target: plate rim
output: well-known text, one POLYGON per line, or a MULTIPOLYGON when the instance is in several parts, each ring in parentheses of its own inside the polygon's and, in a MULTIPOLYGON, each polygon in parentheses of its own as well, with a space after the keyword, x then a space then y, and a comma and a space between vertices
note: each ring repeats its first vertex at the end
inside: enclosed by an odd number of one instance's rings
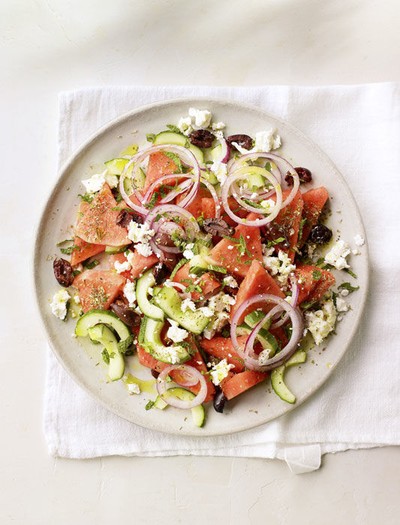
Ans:
POLYGON ((113 414, 131 423, 150 430, 171 435, 204 438, 221 436, 249 431, 283 417, 302 405, 328 381, 348 350, 355 336, 366 306, 370 279, 370 259, 365 225, 357 203, 353 194, 343 175, 328 155, 312 140, 301 130, 288 121, 272 114, 256 105, 231 98, 223 99, 216 97, 193 97, 189 96, 158 101, 139 106, 112 119, 102 125, 94 132, 70 155, 57 171, 57 177, 51 188, 47 198, 41 208, 40 217, 34 233, 32 278, 35 298, 35 302, 48 344, 56 358, 68 375, 80 387, 93 399, 113 414), (166 429, 161 429, 149 420, 149 424, 145 425, 128 418, 118 410, 118 405, 111 405, 87 385, 70 369, 50 337, 50 333, 43 306, 39 298, 38 273, 39 257, 41 238, 52 200, 57 193, 68 173, 80 157, 105 133, 110 131, 141 113, 145 113, 159 107, 177 105, 183 103, 194 105, 200 103, 212 103, 224 106, 236 107, 256 113, 274 121, 291 130, 299 139, 313 150, 322 161, 330 165, 338 178, 345 187, 362 229, 362 234, 366 241, 363 256, 365 260, 365 274, 363 278, 363 294, 344 345, 330 369, 328 374, 322 374, 302 396, 301 401, 291 405, 283 405, 282 413, 270 418, 256 421, 250 425, 246 424, 240 428, 212 431, 207 431, 206 427, 187 431, 176 428, 166 429))

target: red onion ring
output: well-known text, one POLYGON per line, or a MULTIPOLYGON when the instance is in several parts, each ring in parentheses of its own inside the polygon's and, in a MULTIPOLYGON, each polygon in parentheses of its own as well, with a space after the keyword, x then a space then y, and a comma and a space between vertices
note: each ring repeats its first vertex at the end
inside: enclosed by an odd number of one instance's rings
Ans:
POLYGON ((156 189, 168 180, 173 179, 175 180, 184 178, 186 181, 179 185, 168 193, 160 202, 161 204, 169 202, 174 198, 181 193, 187 190, 193 183, 193 178, 192 174, 173 174, 165 175, 156 180, 150 185, 145 194, 142 201, 146 204, 150 201, 153 194, 156 189))
MULTIPOLYGON (((267 152, 249 152, 251 153, 244 154, 237 159, 234 159, 232 163, 229 165, 229 171, 235 171, 240 168, 243 167, 243 163, 249 161, 256 160, 260 158, 264 158, 268 160, 274 160, 274 157, 279 159, 282 158, 276 155, 267 152)), ((277 167, 271 166, 271 172, 280 183, 282 183, 282 173, 279 167, 279 165, 274 162, 277 167)))
MULTIPOLYGON (((245 172, 241 169, 230 174, 222 186, 221 197, 225 212, 234 220, 239 224, 242 224, 248 226, 260 227, 274 220, 280 212, 282 204, 282 195, 281 186, 274 176, 267 171, 264 175, 271 183, 274 187, 276 195, 276 201, 272 212, 266 217, 262 219, 252 220, 243 219, 232 212, 229 206, 229 190, 232 184, 236 181, 244 178, 245 172)), ((234 196, 235 200, 241 204, 246 210, 262 215, 264 211, 260 208, 256 208, 245 203, 238 196, 234 196)))
MULTIPOLYGON (((295 278, 294 278, 292 279, 291 280, 291 293, 292 291, 291 299, 289 304, 294 308, 298 307, 297 306, 298 299, 299 295, 299 287, 295 278)), ((271 327, 273 329, 277 328, 285 324, 289 318, 289 314, 286 312, 284 316, 278 321, 272 324, 271 327)))
POLYGON ((232 342, 236 351, 244 360, 245 364, 248 369, 266 372, 279 366, 289 359, 296 350, 299 342, 302 336, 304 324, 302 316, 299 310, 292 307, 288 302, 281 298, 270 294, 258 294, 243 302, 237 311, 236 311, 231 323, 231 336, 232 342), (258 360, 249 355, 251 349, 249 344, 253 338, 253 345, 254 340, 259 330, 263 325, 267 319, 279 312, 278 307, 288 312, 292 322, 292 332, 291 337, 287 345, 277 354, 271 358, 264 364, 260 365, 258 360), (246 342, 244 351, 239 344, 236 333, 239 320, 248 307, 259 302, 275 303, 277 306, 272 309, 253 329, 246 342))
POLYGON ((169 281, 164 283, 165 286, 169 286, 178 289, 176 290, 180 290, 179 295, 184 298, 188 298, 191 299, 191 293, 186 291, 187 286, 177 282, 173 281, 169 281))
POLYGON ((215 205, 215 216, 216 218, 220 218, 221 212, 221 206, 219 198, 215 189, 213 185, 205 179, 201 178, 200 180, 202 185, 203 183, 206 188, 207 188, 211 195, 214 201, 215 205))
POLYGON ((166 403, 176 408, 183 409, 190 409, 203 403, 207 395, 207 384, 203 375, 195 368, 184 364, 179 365, 171 365, 166 367, 159 375, 156 381, 156 386, 158 393, 166 403), (193 400, 189 401, 184 401, 174 397, 164 398, 163 395, 168 389, 168 385, 166 378, 172 370, 178 370, 186 372, 193 377, 197 379, 196 384, 200 381, 200 390, 193 400))

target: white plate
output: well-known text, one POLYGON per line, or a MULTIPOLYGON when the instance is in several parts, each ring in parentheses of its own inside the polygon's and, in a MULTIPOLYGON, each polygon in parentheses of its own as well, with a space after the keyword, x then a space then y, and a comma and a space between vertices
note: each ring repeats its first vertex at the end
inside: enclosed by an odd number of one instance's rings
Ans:
MULTIPOLYGON (((361 234, 365 239, 365 232, 356 203, 343 178, 329 159, 321 150, 292 125, 274 118, 255 107, 228 101, 197 99, 188 99, 154 104, 138 109, 110 123, 93 136, 62 169, 57 183, 46 205, 37 233, 34 273, 39 308, 52 349, 61 363, 77 383, 115 414, 144 427, 175 434, 205 436, 226 434, 246 430, 272 420, 297 407, 320 387, 331 374, 350 344, 362 314, 368 288, 368 262, 366 245, 362 248, 363 256, 351 256, 351 266, 358 276, 357 283, 361 289, 347 298, 352 309, 337 326, 337 335, 330 337, 320 349, 311 350, 306 364, 289 370, 287 374, 287 383, 297 397, 296 405, 286 404, 272 392, 269 382, 259 385, 236 400, 232 400, 224 414, 217 414, 211 406, 207 409, 207 424, 201 429, 194 426, 189 413, 172 408, 162 411, 155 409, 146 411, 144 406, 155 395, 147 394, 129 396, 123 382, 108 383, 98 347, 73 338, 74 319, 63 323, 51 314, 49 304, 54 293, 59 287, 53 276, 52 258, 59 255, 56 244, 67 237, 75 221, 78 203, 77 194, 84 191, 79 181, 100 170, 104 161, 115 157, 127 146, 133 143, 143 143, 147 133, 156 133, 164 129, 166 124, 177 122, 180 116, 186 115, 189 107, 209 108, 215 120, 227 123, 227 134, 245 133, 254 136, 255 132, 273 127, 278 129, 284 145, 278 152, 295 165, 309 168, 314 176, 313 186, 325 185, 331 197, 331 215, 328 223, 345 240, 352 244, 354 235, 361 234)), ((150 379, 150 374, 133 360, 134 375, 150 379)))

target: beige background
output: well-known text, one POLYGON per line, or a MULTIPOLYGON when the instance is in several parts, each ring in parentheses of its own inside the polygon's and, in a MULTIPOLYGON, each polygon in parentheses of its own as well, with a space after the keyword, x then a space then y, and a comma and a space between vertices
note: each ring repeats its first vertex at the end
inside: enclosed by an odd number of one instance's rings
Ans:
POLYGON ((2 298, 0 321, 2 333, 0 394, 1 398, 0 469, 0 524, 105 524, 116 522, 157 523, 310 524, 393 524, 398 522, 399 500, 399 448, 387 448, 325 456, 321 471, 301 476, 292 475, 284 463, 277 461, 217 458, 110 458, 82 461, 59 460, 48 457, 42 434, 42 404, 45 364, 44 354, 45 340, 32 299, 30 261, 34 231, 41 207, 56 175, 57 127, 57 93, 62 90, 95 85, 120 84, 208 84, 215 85, 360 83, 400 79, 400 6, 396 0, 330 0, 197 0, 111 0, 1 0, 0 5, 0 133, 2 157, 1 174, 2 189, 0 206, 2 298))

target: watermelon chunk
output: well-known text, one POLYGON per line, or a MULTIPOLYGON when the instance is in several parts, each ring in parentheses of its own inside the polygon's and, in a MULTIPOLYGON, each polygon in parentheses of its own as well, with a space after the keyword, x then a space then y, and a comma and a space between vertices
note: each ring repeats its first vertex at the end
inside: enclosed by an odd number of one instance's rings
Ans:
POLYGON ((126 282, 125 278, 111 270, 86 270, 80 274, 74 279, 73 286, 77 288, 83 312, 86 312, 93 309, 109 309, 111 304, 121 292, 126 282))
MULTIPOLYGON (((225 267, 229 272, 237 277, 244 278, 249 271, 250 266, 254 260, 262 261, 262 251, 260 233, 259 228, 255 227, 251 227, 239 224, 236 228, 232 240, 224 238, 211 250, 210 256, 215 262, 215 264, 225 267)), ((259 216, 251 212, 247 217, 248 220, 254 220, 259 216)))
POLYGON ((75 236, 73 243, 74 247, 71 256, 71 265, 74 266, 86 260, 91 257, 100 253, 104 251, 106 247, 105 245, 97 244, 91 244, 75 236))
MULTIPOLYGON (((130 258, 131 269, 124 272, 120 274, 129 279, 135 279, 139 277, 148 269, 152 267, 159 262, 158 258, 154 253, 146 257, 137 252, 136 248, 132 253, 133 254, 130 258)), ((117 260, 120 263, 124 263, 127 259, 124 253, 118 253, 110 256, 110 260, 111 268, 114 268, 114 264, 117 260)))
MULTIPOLYGON (((214 337, 210 340, 204 339, 200 340, 200 347, 208 354, 219 359, 226 359, 228 363, 234 365, 233 372, 240 372, 244 370, 244 365, 243 360, 234 349, 232 341, 230 338, 218 337, 214 337)), ((244 348, 248 335, 238 336, 238 343, 244 348)))
MULTIPOLYGON (((202 300, 210 297, 216 293, 221 288, 221 284, 214 276, 211 272, 206 272, 199 277, 197 285, 202 289, 202 294, 198 291, 194 290, 191 293, 192 299, 195 301, 202 300)), ((197 278, 196 279, 189 277, 190 269, 189 263, 187 263, 179 269, 175 275, 172 280, 175 282, 180 283, 186 286, 193 285, 197 278)))
MULTIPOLYGON (((216 214, 215 203, 213 197, 202 197, 202 212, 204 218, 215 218, 216 214)), ((244 218, 248 215, 248 211, 238 205, 238 204, 233 197, 229 197, 228 202, 231 210, 237 215, 242 218, 244 218)), ((228 225, 232 226, 236 226, 238 224, 223 210, 225 209, 221 208, 221 217, 228 225)))
POLYGON ((268 377, 268 373, 266 373, 255 371, 248 370, 235 374, 225 379, 221 384, 221 388, 226 398, 229 400, 241 394, 259 383, 263 381, 268 377))
MULTIPOLYGON (((235 305, 232 306, 230 315, 232 320, 236 312, 243 303, 245 301, 258 294, 269 294, 284 298, 285 296, 279 286, 267 270, 263 267, 259 261, 254 260, 248 270, 246 276, 240 285, 237 295, 235 305)), ((263 303, 258 304, 256 303, 245 311, 239 320, 239 324, 243 321, 244 317, 251 311, 260 308, 267 312, 271 309, 271 305, 263 303)))
MULTIPOLYGON (((291 202, 281 210, 270 226, 266 228, 266 239, 269 241, 276 241, 278 238, 283 237, 289 246, 284 242, 276 244, 276 250, 283 250, 289 257, 293 263, 296 254, 295 249, 297 247, 299 231, 302 217, 303 203, 302 194, 298 191, 291 202)), ((290 190, 286 190, 282 192, 283 200, 286 199, 290 192, 290 190)))
POLYGON ((302 194, 303 200, 303 207, 302 218, 304 222, 301 233, 301 237, 297 245, 301 248, 305 243, 313 227, 317 224, 323 208, 328 200, 329 196, 327 189, 324 187, 318 187, 310 190, 302 194))
MULTIPOLYGON (((202 204, 203 198, 209 198, 210 194, 208 190, 201 185, 196 195, 190 204, 186 206, 186 210, 190 212, 196 219, 203 215, 203 209, 202 204)), ((180 195, 176 198, 176 204, 179 205, 182 200, 186 197, 187 193, 180 195)), ((211 199, 214 203, 212 197, 211 199)))
POLYGON ((312 265, 303 265, 296 268, 295 273, 299 287, 299 296, 298 303, 300 304, 305 301, 318 302, 335 283, 335 278, 331 272, 312 265))
MULTIPOLYGON (((153 153, 149 156, 149 160, 146 173, 146 179, 144 189, 145 192, 151 184, 163 176, 176 173, 178 169, 178 167, 174 160, 164 153, 164 152, 161 151, 153 153)), ((167 183, 170 185, 175 184, 177 182, 172 179, 167 183)))
POLYGON ((76 235, 88 243, 115 246, 127 245, 131 243, 127 236, 127 230, 116 223, 119 212, 116 201, 108 184, 104 184, 102 189, 94 197, 91 203, 84 207, 80 208, 77 224, 75 230, 76 235))

